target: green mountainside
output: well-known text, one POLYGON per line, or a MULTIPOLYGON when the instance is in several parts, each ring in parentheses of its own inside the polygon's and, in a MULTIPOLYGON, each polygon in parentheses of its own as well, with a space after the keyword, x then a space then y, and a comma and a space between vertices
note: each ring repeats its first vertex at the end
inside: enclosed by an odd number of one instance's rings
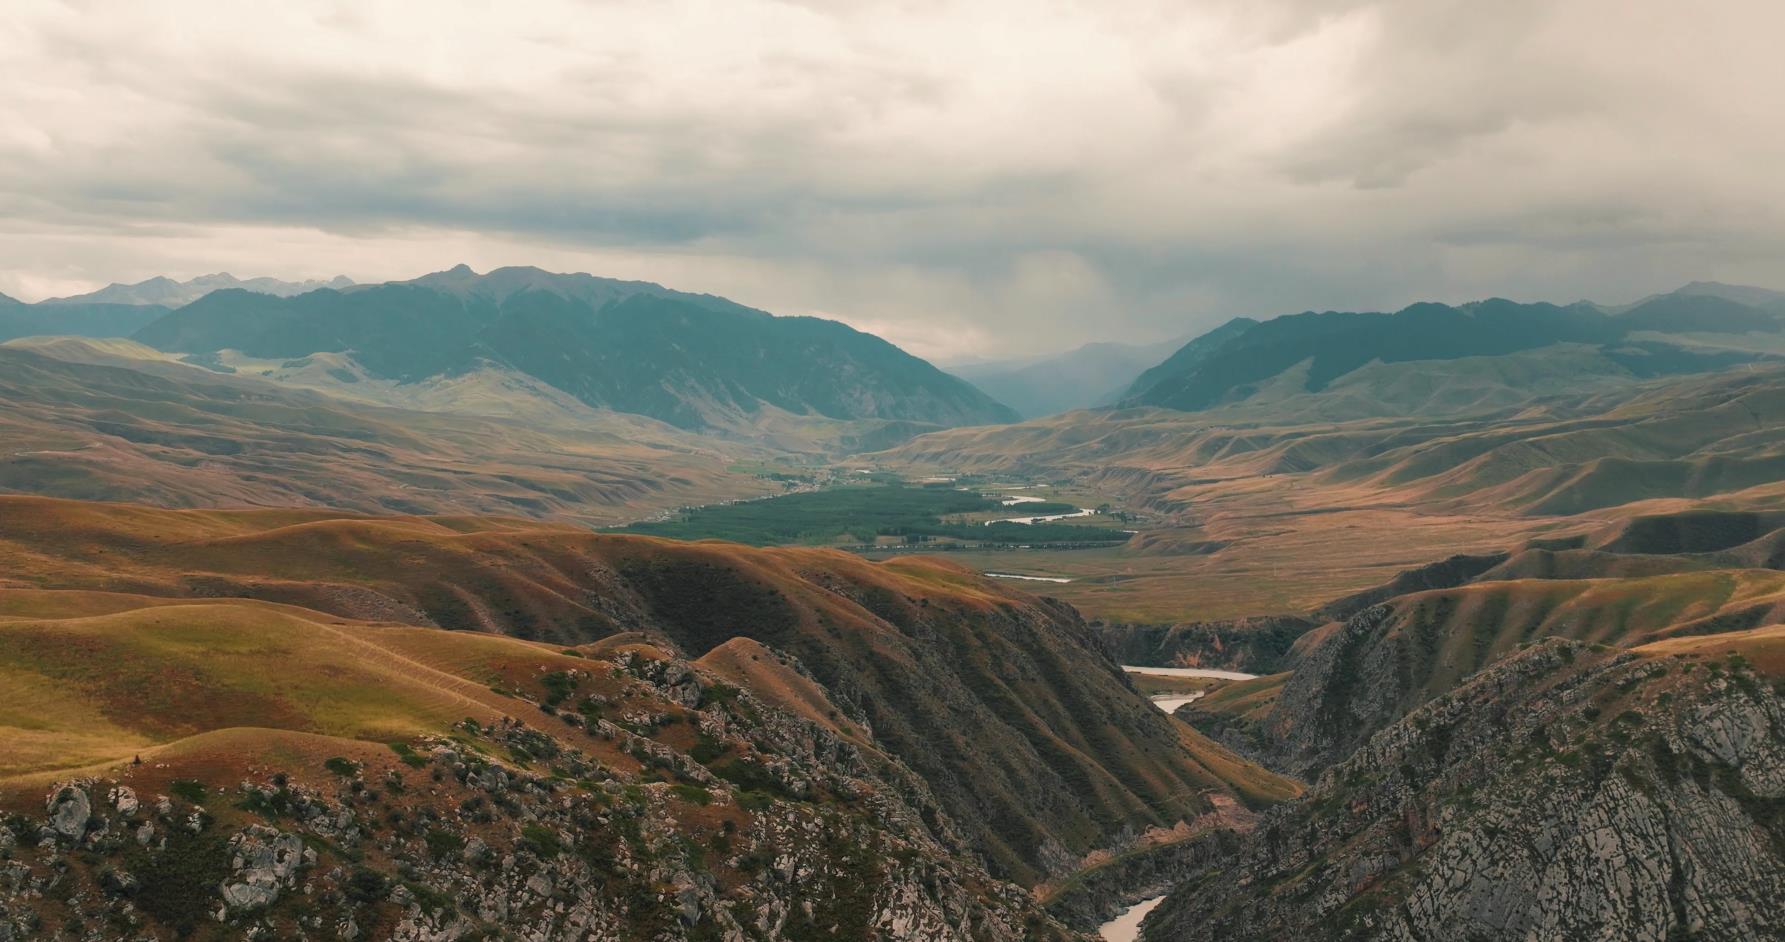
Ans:
POLYGON ((410 382, 467 371, 492 362, 526 373, 590 405, 657 418, 683 428, 698 429, 742 422, 766 409, 838 419, 904 420, 946 426, 1012 421, 1016 415, 975 388, 881 339, 832 321, 806 317, 777 317, 718 298, 671 291, 658 286, 525 269, 501 269, 481 277, 461 268, 408 282, 317 291, 285 299, 233 289, 213 293, 139 331, 134 338, 157 349, 196 354, 232 349, 258 358, 296 358, 318 353, 346 352, 375 376, 410 382))

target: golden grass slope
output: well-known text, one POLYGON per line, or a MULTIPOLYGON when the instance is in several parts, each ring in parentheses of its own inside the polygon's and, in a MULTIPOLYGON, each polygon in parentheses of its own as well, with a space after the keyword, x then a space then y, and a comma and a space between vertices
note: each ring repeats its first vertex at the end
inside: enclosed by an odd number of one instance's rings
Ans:
POLYGON ((602 524, 624 522, 683 505, 764 494, 771 485, 728 469, 744 446, 728 446, 639 419, 605 414, 579 422, 550 422, 388 408, 164 362, 125 361, 127 366, 56 359, 29 345, 0 347, 0 491, 105 500, 130 500, 176 507, 235 506, 315 507, 366 512, 502 514, 602 524))
POLYGON ((310 611, 243 600, 178 601, 93 592, 0 590, 0 734, 11 746, 0 755, 0 779, 123 761, 187 739, 226 730, 268 729, 379 743, 437 732, 468 716, 486 722, 513 708, 513 701, 490 690, 492 685, 520 686, 541 672, 590 665, 551 648, 515 639, 357 622, 310 611))
POLYGON ((1614 387, 1589 394, 1539 399, 1498 412, 1431 417, 1399 416, 1313 424, 1295 412, 1216 410, 1188 413, 1154 409, 1076 412, 1006 427, 952 430, 928 435, 862 459, 914 473, 960 471, 1072 482, 1153 518, 1120 550, 962 555, 971 565, 1071 578, 1048 590, 1096 617, 1124 621, 1177 622, 1307 610, 1333 598, 1383 582, 1398 572, 1450 554, 1500 550, 1535 538, 1597 532, 1629 518, 1691 509, 1762 510, 1785 505, 1785 368, 1755 368, 1614 387))
MULTIPOLYGON (((873 747, 900 759, 928 781, 953 818, 971 832, 988 857, 1021 879, 1035 878, 1034 862, 1108 846, 1126 828, 1164 827, 1207 811, 1211 793, 1259 807, 1294 795, 1298 786, 1243 759, 1162 714, 1133 689, 1074 611, 936 558, 910 557, 876 563, 840 551, 802 548, 759 549, 717 542, 685 543, 513 519, 331 516, 317 511, 182 511, 22 497, 0 498, 0 571, 14 588, 127 592, 161 597, 258 599, 355 622, 397 622, 420 627, 378 628, 376 649, 358 645, 352 657, 372 667, 396 657, 459 677, 484 645, 516 644, 495 634, 575 646, 612 637, 617 645, 655 644, 762 688, 765 699, 844 730, 871 731, 873 747), (814 687, 793 672, 746 660, 757 645, 796 657, 814 687), (450 647, 411 648, 436 636, 455 638, 450 647), (443 634, 435 626, 490 633, 443 634)), ((392 706, 364 728, 371 737, 420 719, 392 706)), ((299 711, 287 724, 307 732, 346 729, 347 723, 299 711)), ((307 631, 320 637, 335 629, 326 619, 307 631)))

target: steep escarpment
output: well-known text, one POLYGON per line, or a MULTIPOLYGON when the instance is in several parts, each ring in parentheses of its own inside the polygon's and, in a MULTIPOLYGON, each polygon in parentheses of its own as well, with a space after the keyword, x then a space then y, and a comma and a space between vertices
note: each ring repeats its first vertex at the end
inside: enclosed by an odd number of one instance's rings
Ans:
POLYGON ((0 515, 0 553, 13 579, 33 585, 121 589, 153 595, 251 597, 352 617, 481 630, 572 645, 633 631, 689 658, 709 656, 740 636, 796 657, 842 716, 923 778, 972 845, 1002 876, 1026 882, 1070 868, 1088 852, 1208 811, 1212 792, 1258 807, 1293 795, 1295 787, 1169 719, 1140 697, 1076 613, 934 560, 912 559, 873 564, 840 552, 760 549, 605 535, 512 521, 459 518, 344 518, 300 512, 194 513, 11 498, 0 515))
MULTIPOLYGON (((1662 555, 1580 549, 1536 550, 1448 561, 1439 567, 1454 576, 1475 575, 1448 587, 1391 595, 1343 620, 1309 632, 1297 640, 1295 668, 1261 722, 1246 728, 1247 740, 1226 739, 1294 774, 1309 775, 1346 757, 1370 736, 1519 649, 1554 637, 1629 648, 1664 639, 1748 630, 1785 621, 1785 574, 1769 569, 1719 568, 1715 555, 1662 555)), ((1699 514, 1656 519, 1644 529, 1688 527, 1699 514)), ((1212 716, 1213 723, 1197 721, 1199 728, 1226 736, 1234 726, 1212 716)), ((1749 525, 1717 542, 1721 546, 1748 536, 1749 525)), ((1340 613, 1354 606, 1345 600, 1326 608, 1340 613)), ((1370 592, 1356 597, 1367 602, 1386 593, 1370 592)), ((1604 545, 1624 548, 1621 536, 1604 545)))
POLYGON ((920 776, 884 752, 776 705, 777 698, 635 641, 602 651, 558 648, 485 635, 359 623, 302 609, 225 599, 201 603, 77 591, 0 590, 0 688, 11 693, 0 723, 14 749, 0 754, 0 939, 334 938, 454 941, 517 937, 539 940, 885 939, 1005 942, 1071 938, 1017 887, 988 876, 920 776))
POLYGON ((1268 815, 1243 853, 1220 873, 1182 885, 1147 921, 1145 938, 1159 940, 1266 938, 1330 939, 1539 938, 1770 938, 1785 930, 1785 708, 1778 674, 1759 673, 1741 652, 1699 657, 1616 653, 1558 639, 1510 657, 1378 732, 1349 757, 1324 772, 1305 799, 1268 815))

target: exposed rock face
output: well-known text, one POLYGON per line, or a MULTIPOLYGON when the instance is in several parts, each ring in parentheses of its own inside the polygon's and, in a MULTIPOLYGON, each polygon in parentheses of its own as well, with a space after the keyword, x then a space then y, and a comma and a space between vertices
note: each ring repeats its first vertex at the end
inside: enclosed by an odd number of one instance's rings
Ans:
POLYGON ((92 805, 86 790, 78 785, 70 784, 54 789, 48 802, 48 826, 56 836, 66 841, 78 841, 85 833, 92 814, 92 805))
POLYGON ((1146 923, 1149 940, 1281 938, 1314 939, 1761 939, 1785 935, 1785 706, 1774 683, 1736 662, 1619 655, 1561 640, 1515 655, 1379 732, 1354 754, 1324 773, 1305 799, 1271 812, 1231 869, 1181 887, 1146 923))
POLYGON ((251 826, 231 838, 233 877, 223 885, 222 893, 225 904, 232 910, 251 910, 267 906, 276 901, 282 889, 289 887, 306 861, 314 863, 315 851, 307 851, 300 836, 260 826, 251 826))
MULTIPOLYGON (((1031 885, 1064 872, 1091 851, 1119 844, 1122 834, 1172 825, 1210 810, 1204 794, 1223 791, 1256 808, 1294 794, 1294 786, 1193 735, 1142 699, 1076 611, 935 559, 896 559, 877 564, 837 551, 686 544, 557 528, 460 521, 418 540, 412 525, 360 518, 259 531, 254 554, 241 551, 242 529, 265 526, 254 518, 141 510, 192 535, 176 549, 142 543, 129 529, 107 534, 104 518, 91 523, 92 539, 128 549, 132 566, 179 572, 179 578, 130 586, 154 594, 259 597, 354 618, 402 618, 447 628, 484 630, 571 646, 636 634, 694 661, 742 636, 795 657, 842 716, 919 776, 979 857, 1000 877, 1031 885)), ((41 546, 56 508, 12 500, 0 518, 0 544, 41 546)), ((44 581, 77 586, 93 569, 51 573, 59 547, 45 547, 44 581)), ((664 677, 664 696, 683 704, 699 699, 701 686, 664 677)))
POLYGON ((1270 735, 1268 741, 1254 747, 1270 766, 1305 776, 1350 754, 1374 732, 1406 715, 1413 680, 1399 649, 1382 639, 1395 612, 1389 605, 1375 605, 1351 617, 1336 632, 1311 648, 1284 686, 1265 725, 1270 735))
MULTIPOLYGON (((146 784, 87 779, 55 787, 31 815, 0 816, 0 939, 54 938, 95 942, 205 938, 321 938, 446 942, 511 938, 542 942, 687 942, 840 939, 900 942, 1066 942, 1079 938, 1046 915, 1025 890, 987 875, 923 779, 897 760, 780 709, 681 660, 648 650, 623 652, 549 688, 582 713, 517 700, 542 719, 543 729, 510 718, 484 726, 469 721, 418 748, 364 750, 358 760, 312 758, 208 792, 204 810, 177 796, 135 797, 146 784), (90 795, 102 795, 131 814, 95 815, 90 795), (39 847, 16 836, 54 834, 39 847), (595 674, 609 693, 591 697, 595 674)), ((130 776, 183 777, 193 772, 152 766, 132 768, 130 776)))

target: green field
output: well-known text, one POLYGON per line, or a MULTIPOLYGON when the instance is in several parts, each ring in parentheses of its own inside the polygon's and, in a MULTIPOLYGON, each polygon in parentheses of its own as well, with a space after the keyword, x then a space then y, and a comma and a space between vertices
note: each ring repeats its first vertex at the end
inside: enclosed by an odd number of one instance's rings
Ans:
POLYGON ((842 486, 756 500, 692 508, 671 519, 635 523, 616 531, 686 539, 721 539, 753 545, 902 543, 916 545, 939 541, 997 544, 1039 544, 1107 543, 1127 538, 1106 528, 1058 523, 985 523, 986 515, 1030 516, 1074 512, 1077 506, 1055 502, 1035 502, 1006 507, 996 498, 951 487, 918 487, 899 485, 842 486))

